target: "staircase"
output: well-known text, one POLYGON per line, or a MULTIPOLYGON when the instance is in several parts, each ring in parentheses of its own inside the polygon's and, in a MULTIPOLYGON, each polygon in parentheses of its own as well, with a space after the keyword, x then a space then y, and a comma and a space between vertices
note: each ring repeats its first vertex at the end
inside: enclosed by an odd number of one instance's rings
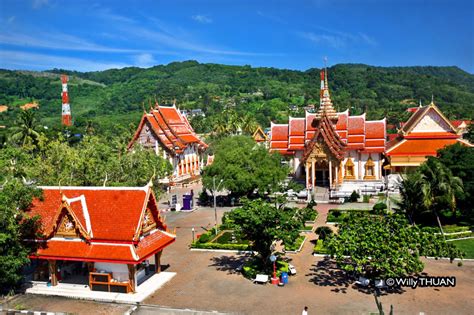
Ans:
POLYGON ((316 186, 314 190, 314 200, 318 203, 328 203, 329 201, 329 189, 326 187, 324 187, 316 186))

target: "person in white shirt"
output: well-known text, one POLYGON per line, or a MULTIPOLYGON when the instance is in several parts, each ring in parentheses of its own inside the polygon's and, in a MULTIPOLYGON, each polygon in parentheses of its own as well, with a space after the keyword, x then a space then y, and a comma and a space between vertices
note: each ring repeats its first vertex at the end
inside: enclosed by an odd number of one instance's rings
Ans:
POLYGON ((302 312, 302 315, 308 315, 308 308, 309 307, 305 306, 302 312))

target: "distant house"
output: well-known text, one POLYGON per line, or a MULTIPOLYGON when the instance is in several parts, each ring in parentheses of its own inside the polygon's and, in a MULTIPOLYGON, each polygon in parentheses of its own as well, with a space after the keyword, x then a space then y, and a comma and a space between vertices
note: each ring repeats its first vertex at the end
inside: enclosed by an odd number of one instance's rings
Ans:
POLYGON ((190 117, 200 116, 205 117, 205 115, 203 111, 201 111, 203 110, 199 108, 197 109, 192 109, 190 115, 192 116, 190 117))
POLYGON ((8 111, 8 106, 4 105, 0 105, 0 113, 8 111))
POLYGON ((39 108, 39 104, 37 102, 33 102, 31 103, 27 103, 19 107, 22 108, 20 109, 27 110, 33 108, 39 108))
POLYGON ((129 151, 137 144, 154 150, 156 154, 161 156, 170 162, 173 167, 173 172, 171 177, 171 181, 178 182, 185 180, 194 176, 198 176, 203 166, 203 156, 204 151, 208 146, 197 135, 194 131, 185 115, 181 114, 174 104, 171 106, 162 106, 157 104, 150 112, 143 115, 136 132, 129 144, 129 151))
POLYGON ((269 138, 268 137, 259 125, 255 131, 252 136, 255 141, 260 144, 264 144, 268 142, 269 138))

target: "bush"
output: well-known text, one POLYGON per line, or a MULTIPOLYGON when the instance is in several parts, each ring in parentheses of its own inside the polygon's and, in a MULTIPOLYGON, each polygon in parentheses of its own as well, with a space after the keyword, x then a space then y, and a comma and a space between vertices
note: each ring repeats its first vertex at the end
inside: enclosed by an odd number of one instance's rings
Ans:
POLYGON ((207 243, 211 238, 211 234, 208 232, 207 232, 203 234, 199 237, 198 242, 201 243, 207 243))
POLYGON ((191 245, 192 248, 207 249, 216 249, 233 250, 237 250, 242 251, 247 250, 251 250, 251 246, 247 244, 229 244, 209 243, 202 243, 196 242, 191 245))
POLYGON ((333 232, 331 228, 326 226, 321 226, 317 228, 316 231, 315 231, 318 236, 320 240, 324 240, 329 236, 333 234, 333 232))
POLYGON ((316 245, 314 247, 313 252, 317 254, 328 254, 328 250, 326 249, 324 245, 324 241, 319 239, 318 238, 316 245))
POLYGON ((306 207, 300 210, 304 221, 313 221, 316 219, 317 215, 318 214, 316 210, 309 206, 306 207))
POLYGON ((373 206, 373 213, 376 214, 384 214, 386 209, 387 209, 387 205, 384 203, 378 203, 373 206))
POLYGON ((317 204, 315 200, 314 199, 310 199, 312 200, 307 204, 307 208, 312 208, 316 206, 317 206, 317 204))
POLYGON ((198 200, 198 204, 201 206, 206 206, 210 205, 211 202, 210 201, 211 198, 210 197, 207 193, 206 191, 202 191, 199 195, 198 200))
POLYGON ((360 195, 354 190, 350 196, 349 198, 349 202, 357 202, 357 201, 360 197, 360 195))
POLYGON ((293 242, 295 243, 289 244, 285 244, 285 250, 288 251, 295 251, 299 250, 300 247, 304 240, 305 240, 306 236, 298 236, 298 238, 293 242))
POLYGON ((363 202, 365 203, 369 203, 370 201, 370 195, 364 195, 363 198, 363 202))

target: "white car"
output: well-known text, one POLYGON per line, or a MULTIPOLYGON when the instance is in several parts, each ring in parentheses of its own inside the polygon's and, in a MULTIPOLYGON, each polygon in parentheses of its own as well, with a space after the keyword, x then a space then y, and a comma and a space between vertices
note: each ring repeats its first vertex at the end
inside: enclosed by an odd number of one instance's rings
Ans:
POLYGON ((289 269, 289 274, 292 275, 296 275, 296 268, 292 265, 290 264, 288 265, 289 269))

